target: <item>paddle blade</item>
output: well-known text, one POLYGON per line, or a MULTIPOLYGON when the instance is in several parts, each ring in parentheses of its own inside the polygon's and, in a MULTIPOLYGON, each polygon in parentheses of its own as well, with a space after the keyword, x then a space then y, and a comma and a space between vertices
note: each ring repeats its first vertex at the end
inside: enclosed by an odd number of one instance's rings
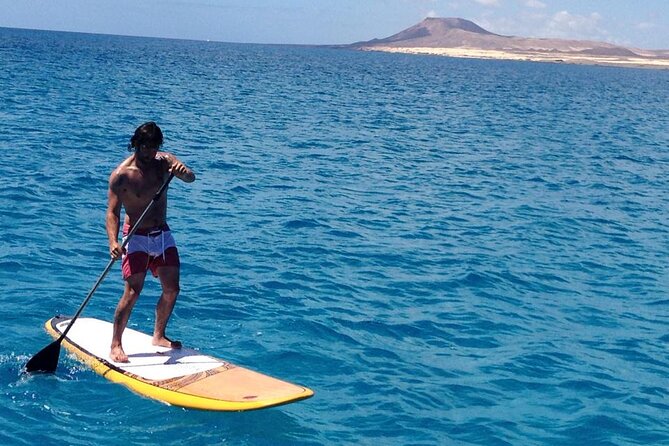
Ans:
POLYGON ((60 351, 60 340, 58 340, 53 342, 33 356, 26 365, 25 371, 29 373, 37 372, 48 373, 54 373, 57 367, 60 351))

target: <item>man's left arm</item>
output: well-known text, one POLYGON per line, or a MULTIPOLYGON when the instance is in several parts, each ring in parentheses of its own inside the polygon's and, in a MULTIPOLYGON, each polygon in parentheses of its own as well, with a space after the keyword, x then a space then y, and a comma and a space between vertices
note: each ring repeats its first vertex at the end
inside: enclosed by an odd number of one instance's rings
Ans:
POLYGON ((162 159, 166 161, 168 168, 168 172, 173 173, 176 177, 185 182, 190 183, 195 180, 195 175, 193 171, 183 163, 175 156, 169 153, 162 153, 162 159))

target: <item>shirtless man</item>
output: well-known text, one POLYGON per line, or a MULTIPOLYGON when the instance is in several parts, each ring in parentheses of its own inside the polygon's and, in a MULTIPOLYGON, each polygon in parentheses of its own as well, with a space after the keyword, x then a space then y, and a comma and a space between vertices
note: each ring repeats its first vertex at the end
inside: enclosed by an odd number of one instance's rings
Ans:
POLYGON ((166 223, 167 203, 167 192, 163 193, 145 217, 123 252, 118 240, 121 206, 125 209, 123 235, 127 235, 171 172, 182 181, 189 183, 195 180, 194 172, 171 154, 158 151, 164 139, 160 128, 153 122, 147 122, 136 129, 127 149, 135 151, 110 174, 106 223, 110 254, 115 260, 122 256, 122 267, 125 289, 115 311, 110 356, 111 361, 128 362, 128 357, 122 348, 122 334, 127 325, 130 314, 142 290, 148 268, 161 281, 162 293, 157 305, 153 341, 154 345, 179 349, 182 343, 168 339, 165 335, 166 326, 175 304, 179 290, 179 256, 174 240, 166 223))

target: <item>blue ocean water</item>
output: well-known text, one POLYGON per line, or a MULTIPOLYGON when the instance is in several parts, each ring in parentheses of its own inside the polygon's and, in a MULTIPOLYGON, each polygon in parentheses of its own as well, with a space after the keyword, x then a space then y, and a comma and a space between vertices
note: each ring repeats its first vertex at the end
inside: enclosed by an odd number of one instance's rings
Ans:
MULTIPOLYGON (((0 29, 0 282, 2 290, 0 353, 2 444, 318 445, 669 444, 669 272, 666 264, 669 257, 669 71, 363 53, 325 48, 229 44, 0 29), (102 378, 63 353, 55 376, 23 376, 24 362, 51 341, 41 326, 51 315, 74 313, 108 261, 104 221, 108 174, 128 154, 124 148, 135 127, 146 120, 156 120, 167 135, 165 147, 197 171, 197 182, 171 184, 169 220, 182 254, 182 292, 167 333, 207 353, 315 389, 313 399, 260 412, 212 413, 169 407, 141 397, 102 378)), ((122 288, 118 265, 94 296, 83 315, 110 319, 122 288)), ((159 285, 150 280, 132 315, 130 327, 150 332, 159 285)))

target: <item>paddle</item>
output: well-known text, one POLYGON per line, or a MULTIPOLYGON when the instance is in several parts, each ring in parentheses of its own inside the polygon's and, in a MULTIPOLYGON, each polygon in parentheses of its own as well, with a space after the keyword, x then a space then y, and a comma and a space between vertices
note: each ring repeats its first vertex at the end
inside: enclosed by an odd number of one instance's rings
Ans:
MULTIPOLYGON (((96 282, 60 337, 32 357, 26 365, 25 372, 32 373, 32 372, 53 373, 57 367, 60 351, 60 345, 76 320, 85 308, 92 296, 108 273, 117 259, 112 258, 96 282)), ((123 250, 140 225, 146 215, 165 190, 175 174, 171 173, 169 177, 160 188, 146 208, 137 220, 125 239, 122 244, 121 249, 123 250)))

